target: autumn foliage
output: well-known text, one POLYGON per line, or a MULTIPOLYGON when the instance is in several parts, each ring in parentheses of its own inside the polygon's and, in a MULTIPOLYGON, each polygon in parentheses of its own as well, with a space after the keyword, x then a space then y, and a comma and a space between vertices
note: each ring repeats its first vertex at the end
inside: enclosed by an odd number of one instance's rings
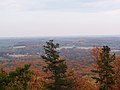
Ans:
MULTIPOLYGON (((99 47, 95 48, 91 51, 92 59, 93 59, 92 64, 86 64, 86 62, 89 63, 88 61, 81 61, 83 62, 73 60, 69 61, 62 58, 61 57, 58 52, 57 49, 59 46, 59 44, 55 44, 54 45, 53 40, 50 41, 46 43, 48 44, 44 46, 45 53, 41 56, 45 60, 26 60, 25 61, 23 57, 22 60, 20 60, 12 62, 4 63, 0 63, 0 68, 1 66, 0 73, 0 90, 72 90, 70 89, 75 90, 120 90, 120 56, 116 56, 116 59, 115 56, 112 52, 111 53, 108 47, 99 47), (95 77, 99 78, 100 75, 97 75, 100 73, 92 73, 91 70, 97 70, 97 72, 105 67, 101 66, 102 65, 104 65, 105 60, 107 61, 108 59, 112 61, 110 62, 108 62, 107 65, 105 63, 105 66, 110 66, 112 68, 106 67, 108 68, 99 74, 101 74, 108 69, 110 70, 110 72, 108 76, 110 75, 112 76, 112 79, 110 78, 109 80, 113 80, 114 84, 109 84, 112 88, 105 89, 101 89, 101 83, 97 83, 95 82, 97 81, 90 77, 95 77), (102 51, 106 48, 110 52, 104 52, 102 51), (102 64, 98 64, 99 59, 100 60, 104 60, 102 62, 102 64), (113 69, 114 74, 112 73, 111 75, 111 72, 113 69), (10 68, 7 68, 8 64, 10 68), (105 59, 102 58, 106 58, 105 57, 107 56, 107 58, 105 59), (86 66, 89 65, 88 67, 86 66)), ((25 59, 28 58, 30 58, 31 57, 26 57, 25 59)), ((105 87, 108 85, 104 84, 105 87)))

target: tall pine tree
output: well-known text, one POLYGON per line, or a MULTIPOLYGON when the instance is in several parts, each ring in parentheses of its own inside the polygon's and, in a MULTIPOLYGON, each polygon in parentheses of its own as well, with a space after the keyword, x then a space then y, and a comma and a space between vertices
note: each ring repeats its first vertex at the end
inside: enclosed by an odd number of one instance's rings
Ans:
POLYGON ((50 76, 46 77, 47 79, 51 81, 52 82, 47 83, 46 86, 48 90, 71 90, 72 88, 73 81, 72 79, 68 79, 68 76, 66 75, 67 71, 67 66, 65 60, 61 59, 60 60, 59 51, 58 53, 57 48, 59 48, 59 44, 58 43, 56 44, 53 43, 53 40, 48 40, 50 41, 45 43, 48 44, 44 46, 44 55, 42 55, 42 57, 45 61, 46 62, 46 66, 43 67, 45 72, 49 72, 51 73, 50 76))
POLYGON ((109 47, 107 46, 103 46, 102 49, 101 53, 100 51, 100 56, 99 60, 96 61, 96 63, 98 67, 96 70, 90 70, 93 72, 99 75, 97 76, 99 77, 91 77, 96 80, 96 83, 98 83, 99 81, 100 85, 100 90, 108 90, 112 89, 112 88, 114 84, 114 74, 113 67, 111 63, 115 60, 115 54, 111 54, 110 51, 111 51, 109 47))

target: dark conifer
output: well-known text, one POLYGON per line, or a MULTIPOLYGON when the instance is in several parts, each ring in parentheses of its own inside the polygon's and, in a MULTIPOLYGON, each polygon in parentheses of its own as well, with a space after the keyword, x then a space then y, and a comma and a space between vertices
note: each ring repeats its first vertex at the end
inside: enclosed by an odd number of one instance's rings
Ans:
POLYGON ((50 72, 51 75, 46 78, 51 81, 50 83, 46 84, 47 89, 50 90, 70 90, 72 89, 72 85, 70 84, 74 81, 71 79, 66 79, 68 78, 66 74, 67 72, 67 66, 65 60, 60 58, 59 53, 57 50, 58 47, 59 49, 59 45, 58 43, 56 44, 53 43, 53 40, 48 40, 50 41, 45 43, 48 44, 44 46, 44 55, 42 55, 42 57, 45 61, 46 62, 46 66, 44 66, 44 71, 46 72, 50 72))
POLYGON ((114 84, 114 74, 113 67, 111 63, 115 60, 115 54, 112 55, 110 52, 111 51, 109 47, 107 46, 103 46, 102 49, 102 53, 101 51, 99 60, 96 61, 97 66, 98 66, 97 70, 93 70, 91 71, 99 75, 97 76, 99 77, 91 77, 96 80, 97 84, 99 81, 100 85, 100 90, 108 90, 112 89, 112 88, 114 84))
POLYGON ((32 71, 29 70, 30 66, 31 65, 25 64, 27 65, 23 65, 25 66, 21 68, 16 68, 16 71, 11 72, 7 73, 3 70, 1 68, 0 73, 0 90, 27 90, 28 88, 28 83, 31 79, 31 77, 32 71))

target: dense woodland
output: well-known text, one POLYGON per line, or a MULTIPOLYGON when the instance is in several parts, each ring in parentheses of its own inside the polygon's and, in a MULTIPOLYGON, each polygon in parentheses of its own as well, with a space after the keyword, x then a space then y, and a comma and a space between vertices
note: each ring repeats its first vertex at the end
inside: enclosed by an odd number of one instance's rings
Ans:
MULTIPOLYGON (((59 49, 58 51, 59 45, 60 44, 54 42, 53 40, 49 40, 43 47, 44 53, 39 57, 33 56, 29 56, 21 57, 20 60, 19 60, 15 58, 12 58, 16 60, 5 62, 1 62, 0 65, 0 90, 120 90, 120 57, 119 55, 115 55, 111 50, 109 46, 105 46, 93 48, 90 52, 89 55, 86 51, 84 56, 80 56, 81 58, 88 57, 92 59, 90 60, 82 60, 82 61, 71 59, 73 60, 65 60, 64 56, 61 55, 59 49), (41 59, 39 60, 36 59, 41 59)), ((4 57, 9 58, 9 57, 3 55, 4 57)))

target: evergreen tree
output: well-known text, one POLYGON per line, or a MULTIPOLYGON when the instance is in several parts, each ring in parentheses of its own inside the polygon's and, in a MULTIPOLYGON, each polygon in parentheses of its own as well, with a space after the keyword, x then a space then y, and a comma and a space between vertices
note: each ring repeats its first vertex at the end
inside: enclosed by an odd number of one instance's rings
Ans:
POLYGON ((31 73, 33 73, 29 70, 30 66, 31 65, 26 65, 28 64, 24 65, 24 67, 20 68, 16 68, 16 71, 11 72, 7 73, 3 70, 1 68, 0 73, 0 90, 27 90, 28 88, 28 82, 29 82, 31 78, 31 73))
POLYGON ((115 59, 115 54, 111 54, 110 51, 111 51, 109 47, 107 46, 103 46, 102 49, 102 53, 101 51, 99 60, 96 61, 96 63, 98 67, 96 70, 90 70, 93 72, 99 75, 97 76, 99 77, 91 77, 96 80, 96 83, 98 83, 99 81, 100 85, 100 90, 108 90, 112 89, 112 87, 114 84, 114 75, 113 66, 111 64, 115 59))
POLYGON ((43 68, 45 72, 49 72, 51 73, 50 76, 46 77, 48 80, 51 80, 51 83, 50 81, 47 85, 46 83, 46 88, 49 90, 71 90, 72 88, 72 84, 73 80, 72 79, 68 79, 68 76, 66 75, 67 71, 67 66, 65 60, 61 59, 60 60, 59 51, 58 53, 57 48, 59 48, 59 44, 58 43, 56 44, 53 43, 53 40, 48 40, 50 41, 45 43, 48 44, 44 46, 44 55, 40 56, 45 60, 46 64, 47 65, 43 67, 43 68))
POLYGON ((11 84, 12 88, 12 90, 27 90, 28 88, 28 82, 31 80, 32 76, 31 78, 32 71, 29 70, 29 69, 31 65, 27 64, 25 64, 24 67, 20 68, 22 67, 16 68, 16 71, 12 72, 9 73, 9 78, 13 78, 13 79, 10 84, 11 84))
POLYGON ((6 73, 2 68, 0 71, 0 90, 5 90, 6 86, 10 83, 10 81, 8 77, 8 73, 6 73))

